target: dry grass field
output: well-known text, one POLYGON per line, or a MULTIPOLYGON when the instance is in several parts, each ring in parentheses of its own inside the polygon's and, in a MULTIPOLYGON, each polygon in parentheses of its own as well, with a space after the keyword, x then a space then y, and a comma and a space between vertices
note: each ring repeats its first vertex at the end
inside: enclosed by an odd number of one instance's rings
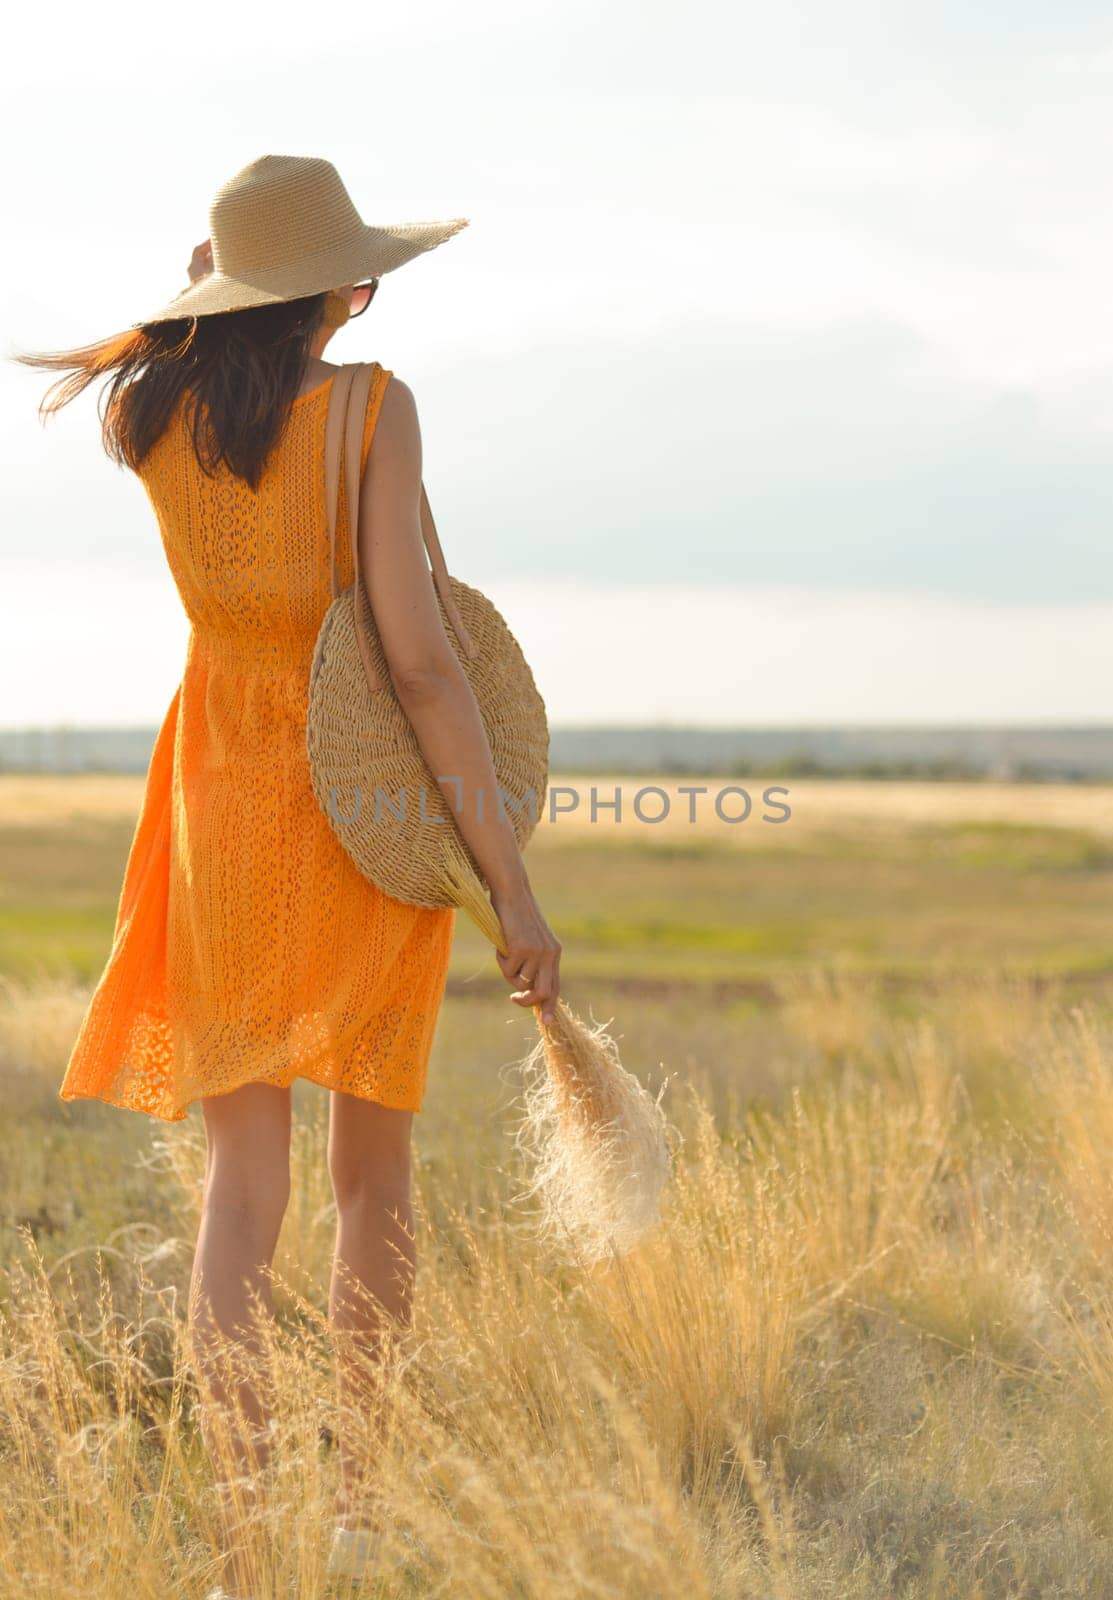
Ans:
MULTIPOLYGON (((633 796, 648 780, 569 777, 582 809, 539 828, 529 853, 536 891, 564 943, 564 993, 577 1010, 612 1022, 626 1065, 664 1093, 677 1161, 660 1228, 633 1255, 588 1268, 537 1239, 514 1135, 530 1020, 513 1007, 482 940, 461 922, 425 1107, 415 1123, 419 1266, 415 1323, 396 1373, 381 1485, 392 1518, 368 1596, 496 1600, 1000 1600, 1113 1594, 1113 789, 789 781, 790 821, 761 823, 761 783, 746 823, 684 822, 678 781, 722 789, 734 780, 660 780, 674 803, 667 823, 589 821, 588 794, 633 796)), ((0 1216, 0 1596, 202 1600, 215 1575, 215 1508, 181 1330, 205 1155, 199 1112, 172 1126, 94 1103, 61 1104, 56 1090, 89 988, 104 962, 142 783, 132 778, 0 778, 0 1216)), ((304 1082, 295 1086, 294 1188, 278 1251, 274 1359, 280 1403, 274 1496, 249 1533, 260 1600, 353 1595, 324 1576, 336 1466, 326 1290, 334 1221, 324 1157, 326 1095, 304 1082)))

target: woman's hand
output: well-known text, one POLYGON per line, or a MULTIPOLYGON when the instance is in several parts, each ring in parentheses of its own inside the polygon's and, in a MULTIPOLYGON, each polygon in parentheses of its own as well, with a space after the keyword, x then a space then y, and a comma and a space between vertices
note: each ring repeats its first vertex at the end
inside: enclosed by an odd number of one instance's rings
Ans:
POLYGON ((532 1007, 540 1003, 543 1022, 551 1023, 560 988, 559 966, 562 947, 547 923, 528 885, 502 897, 493 893, 491 898, 507 940, 506 954, 496 951, 496 959, 505 978, 510 985, 521 985, 510 998, 519 1005, 532 1007))
POLYGON ((194 283, 213 271, 213 262, 211 240, 207 239, 195 246, 188 269, 190 282, 194 283))

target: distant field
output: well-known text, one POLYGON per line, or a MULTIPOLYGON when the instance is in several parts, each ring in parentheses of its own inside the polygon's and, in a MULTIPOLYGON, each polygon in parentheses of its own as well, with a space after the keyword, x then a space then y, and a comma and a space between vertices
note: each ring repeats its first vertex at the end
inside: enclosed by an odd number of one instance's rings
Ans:
MULTIPOLYGON (((545 818, 535 840, 589 826, 590 792, 594 786, 600 803, 612 799, 615 786, 621 786, 629 806, 637 792, 656 785, 670 796, 670 818, 663 824, 629 822, 647 838, 692 826, 686 821, 688 802, 680 789, 703 785, 710 791, 709 799, 696 797, 697 831, 710 830, 723 841, 739 841, 753 832, 760 811, 759 798, 766 784, 788 787, 793 837, 801 827, 829 827, 836 823, 994 821, 1046 826, 1072 826, 1107 835, 1113 832, 1113 785, 931 781, 870 781, 806 778, 792 780, 727 778, 720 776, 663 776, 565 772, 551 774, 550 787, 573 786, 580 797, 577 810, 549 825, 545 818), (734 826, 716 821, 710 801, 718 791, 740 786, 748 790, 755 803, 751 821, 734 826)), ((68 817, 106 821, 135 819, 144 787, 143 777, 127 774, 55 776, 0 774, 0 826, 50 821, 68 817)), ((613 811, 600 809, 598 827, 607 827, 613 811)), ((648 795, 642 803, 647 814, 653 805, 648 795)))
MULTIPOLYGON (((977 972, 1056 977, 1089 988, 1113 979, 1113 786, 875 783, 805 780, 787 785, 791 817, 781 824, 762 822, 762 784, 750 783, 753 811, 746 822, 726 823, 715 816, 715 795, 729 817, 745 809, 736 784, 720 779, 587 778, 554 776, 551 789, 575 791, 578 809, 540 822, 527 853, 536 890, 565 946, 565 980, 584 988, 697 986, 727 997, 758 991, 772 980, 825 963, 906 984, 977 972), (635 795, 647 817, 663 809, 651 785, 669 795, 669 815, 660 824, 636 820, 635 795), (621 789, 623 820, 604 808, 590 821, 592 787, 601 802, 611 799, 621 789), (677 785, 705 785, 709 793, 688 799, 677 785)), ((23 976, 72 974, 91 981, 107 953, 124 864, 142 792, 142 780, 127 776, 52 778, 0 776, 0 970, 23 976)), ((452 990, 463 996, 504 989, 480 935, 460 917, 452 970, 452 990)))

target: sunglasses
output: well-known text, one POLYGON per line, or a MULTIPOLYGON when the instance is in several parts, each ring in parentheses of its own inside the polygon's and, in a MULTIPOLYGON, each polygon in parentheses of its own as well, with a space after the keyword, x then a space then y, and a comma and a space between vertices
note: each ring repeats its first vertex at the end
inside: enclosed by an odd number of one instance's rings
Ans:
POLYGON ((351 292, 349 320, 358 317, 366 310, 374 296, 380 281, 377 277, 368 282, 356 285, 351 292))

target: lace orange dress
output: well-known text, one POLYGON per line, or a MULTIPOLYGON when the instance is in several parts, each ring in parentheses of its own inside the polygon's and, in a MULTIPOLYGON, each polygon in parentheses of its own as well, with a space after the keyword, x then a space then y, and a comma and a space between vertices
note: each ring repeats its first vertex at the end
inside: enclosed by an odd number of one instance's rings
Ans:
MULTIPOLYGON (((207 478, 195 460, 181 404, 139 473, 156 513, 167 560, 191 625, 183 674, 157 735, 119 901, 111 950, 80 1027, 59 1092, 62 1099, 94 1098, 170 1121, 182 1120, 190 1103, 255 1081, 284 1086, 299 1077, 395 1108, 420 1111, 434 1029, 445 987, 455 912, 404 905, 373 886, 346 856, 312 790, 305 744, 309 673, 318 630, 331 601, 323 439, 331 379, 295 401, 256 491, 223 467, 207 478)), ((376 364, 368 402, 361 460, 365 466, 390 372, 376 364)), ((351 543, 340 536, 340 582, 352 582, 351 543)))

